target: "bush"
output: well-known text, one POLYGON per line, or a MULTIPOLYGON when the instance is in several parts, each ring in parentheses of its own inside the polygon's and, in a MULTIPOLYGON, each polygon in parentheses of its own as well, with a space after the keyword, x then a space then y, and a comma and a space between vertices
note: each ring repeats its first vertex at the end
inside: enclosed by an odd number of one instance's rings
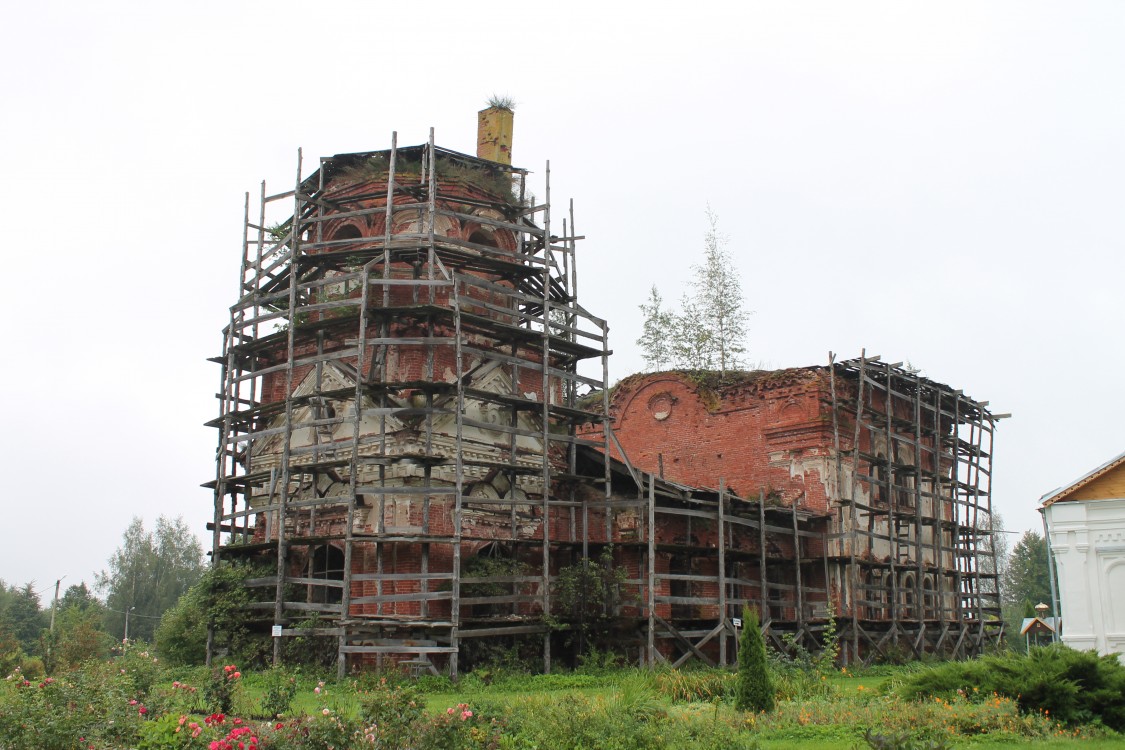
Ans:
POLYGON ((424 717, 424 703, 418 690, 411 685, 389 681, 385 677, 359 693, 360 717, 364 724, 377 726, 380 737, 386 747, 405 747, 414 727, 424 717))
POLYGON ((739 709, 757 712, 767 712, 773 710, 775 703, 774 691, 767 666, 765 647, 761 634, 757 613, 744 606, 743 615, 743 625, 738 656, 738 677, 736 685, 736 704, 739 709))
POLYGON ((232 711, 235 692, 241 678, 241 673, 235 665, 225 665, 221 669, 217 668, 211 671, 210 679, 204 690, 204 700, 208 711, 218 714, 227 714, 232 711))
POLYGON ((259 663, 269 646, 266 638, 251 632, 245 621, 245 608, 251 598, 244 580, 264 572, 254 566, 221 564, 207 570, 201 579, 184 594, 162 617, 154 637, 156 649, 167 663, 174 665, 199 665, 205 662, 208 626, 213 628, 215 653, 226 654, 226 658, 245 664, 259 663))
POLYGON ((978 694, 1003 696, 1015 699, 1024 713, 1042 712, 1051 718, 1072 725, 1099 722, 1117 731, 1125 731, 1125 667, 1112 655, 1100 657, 1093 651, 1079 652, 1058 643, 1045 648, 1033 649, 1029 655, 1005 654, 984 657, 974 661, 945 663, 911 676, 897 690, 905 698, 978 694))
POLYGON ((87 745, 99 747, 131 747, 135 744, 138 728, 149 710, 136 696, 135 686, 128 675, 109 663, 91 664, 84 669, 61 679, 45 678, 37 682, 16 677, 0 682, 0 749, 74 750, 77 738, 83 738, 87 745))
MULTIPOLYGON (((335 636, 311 635, 289 636, 282 641, 282 660, 288 664, 296 664, 321 669, 334 666, 338 657, 338 640, 335 636)), ((326 623, 321 620, 319 613, 313 612, 308 618, 294 623, 291 628, 298 631, 311 631, 326 627, 326 623)))
POLYGON ((164 678, 164 669, 147 644, 139 642, 124 642, 111 651, 117 657, 110 663, 119 670, 132 690, 131 697, 141 700, 147 699, 154 686, 164 678))
POLYGON ((262 700, 262 711, 268 718, 276 718, 290 712, 292 704, 297 692, 297 679, 294 673, 283 667, 273 667, 264 674, 263 679, 264 692, 262 700))

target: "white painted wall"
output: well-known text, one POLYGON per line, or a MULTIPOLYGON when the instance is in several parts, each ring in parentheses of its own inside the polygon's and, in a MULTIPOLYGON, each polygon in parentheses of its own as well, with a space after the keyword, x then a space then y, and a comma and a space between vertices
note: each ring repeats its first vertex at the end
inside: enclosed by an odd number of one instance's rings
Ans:
POLYGON ((1071 647, 1082 650, 1095 649, 1101 654, 1116 653, 1125 663, 1125 498, 1103 500, 1063 501, 1046 506, 1045 513, 1058 579, 1062 621, 1062 641, 1071 647))

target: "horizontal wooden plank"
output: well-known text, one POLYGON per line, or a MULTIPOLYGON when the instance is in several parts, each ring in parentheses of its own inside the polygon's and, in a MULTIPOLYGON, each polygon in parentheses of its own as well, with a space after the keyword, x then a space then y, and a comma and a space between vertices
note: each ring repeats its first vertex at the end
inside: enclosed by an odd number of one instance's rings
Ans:
POLYGON ((452 591, 441 591, 439 592, 421 592, 401 594, 354 597, 350 600, 353 605, 362 604, 376 604, 381 603, 452 600, 452 591))
POLYGON ((425 646, 345 646, 340 649, 344 653, 393 654, 407 653, 428 654, 447 654, 456 653, 459 649, 451 647, 425 646))
POLYGON ((544 633, 549 628, 544 624, 520 625, 477 628, 469 626, 463 626, 458 631, 458 636, 463 639, 468 638, 490 637, 495 636, 525 634, 544 633))
POLYGON ((338 637, 345 634, 344 628, 283 628, 281 632, 282 637, 322 636, 331 636, 338 637))

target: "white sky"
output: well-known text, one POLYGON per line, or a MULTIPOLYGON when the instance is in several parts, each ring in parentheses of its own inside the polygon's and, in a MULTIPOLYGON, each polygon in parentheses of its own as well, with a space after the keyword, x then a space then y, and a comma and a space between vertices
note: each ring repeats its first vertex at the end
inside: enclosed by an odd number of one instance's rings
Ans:
POLYGON ((750 357, 770 367, 825 364, 828 351, 904 361, 1014 417, 997 431, 994 499, 1009 529, 1039 528, 1036 499, 1125 449, 1123 207, 1125 203, 1125 4, 1118 2, 901 2, 575 3, 111 2, 9 3, 0 29, 0 128, 6 317, 0 443, 5 463, 0 577, 11 583, 93 580, 133 516, 183 515, 203 539, 212 497, 197 485, 212 477, 216 434, 201 424, 216 415, 220 334, 236 291, 244 191, 291 188, 299 145, 313 166, 320 155, 388 148, 393 129, 403 145, 423 143, 432 124, 440 146, 473 152, 477 111, 492 92, 516 99, 515 162, 538 173, 550 158, 555 208, 576 200, 581 303, 611 322, 613 380, 640 369, 638 307, 653 282, 674 301, 702 247, 707 202, 716 210, 740 269, 751 318, 750 357))

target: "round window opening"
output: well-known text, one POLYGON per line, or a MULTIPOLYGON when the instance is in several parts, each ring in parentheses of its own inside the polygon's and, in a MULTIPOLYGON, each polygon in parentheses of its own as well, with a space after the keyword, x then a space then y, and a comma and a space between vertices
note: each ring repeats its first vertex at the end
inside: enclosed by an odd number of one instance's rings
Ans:
POLYGON ((663 393, 653 396, 648 402, 648 408, 652 417, 658 421, 665 421, 671 414, 675 399, 669 394, 663 393))

